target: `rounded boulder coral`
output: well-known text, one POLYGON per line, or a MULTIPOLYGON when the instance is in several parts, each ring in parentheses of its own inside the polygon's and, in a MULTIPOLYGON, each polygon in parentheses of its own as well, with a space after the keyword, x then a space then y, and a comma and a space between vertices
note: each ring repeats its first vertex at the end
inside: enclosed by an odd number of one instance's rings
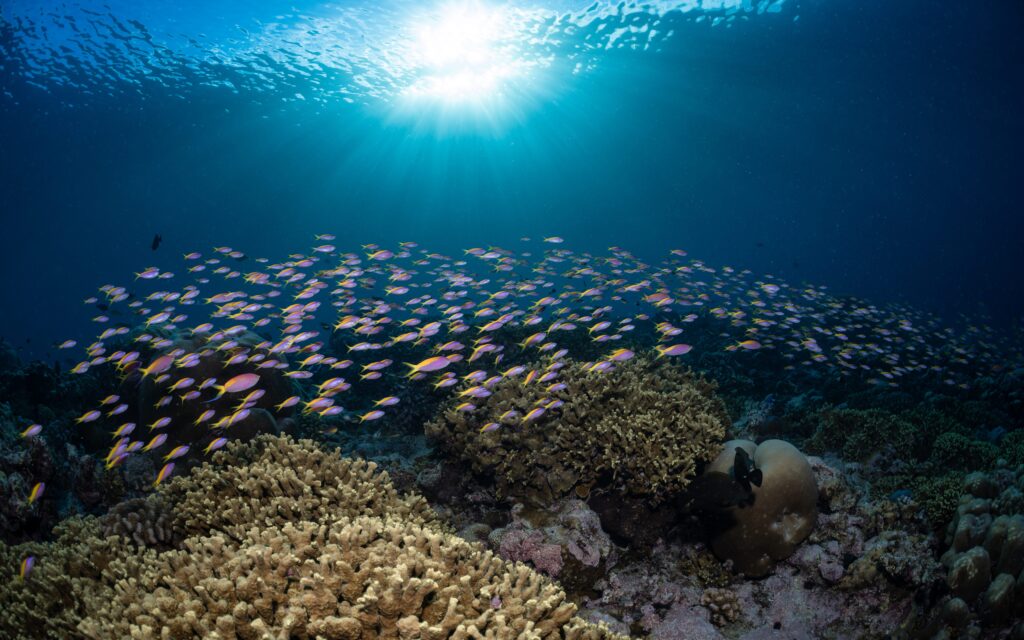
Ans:
POLYGON ((766 575, 776 562, 790 556, 796 548, 813 530, 816 522, 818 491, 814 474, 807 459, 796 447, 782 440, 767 440, 759 445, 747 440, 733 440, 724 444, 722 453, 708 466, 705 475, 716 474, 732 476, 737 448, 742 448, 762 475, 761 485, 751 484, 749 501, 727 507, 725 525, 712 537, 712 548, 719 557, 731 561, 736 570, 751 577, 766 575))

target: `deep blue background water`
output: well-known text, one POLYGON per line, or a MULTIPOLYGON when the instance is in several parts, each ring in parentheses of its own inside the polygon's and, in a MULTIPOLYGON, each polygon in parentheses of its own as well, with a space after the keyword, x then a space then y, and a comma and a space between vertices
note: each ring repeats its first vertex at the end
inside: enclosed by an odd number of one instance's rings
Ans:
MULTIPOLYGON (((77 303, 104 282, 128 283, 132 273, 173 253, 224 245, 278 258, 307 247, 313 233, 336 232, 340 248, 413 239, 440 251, 490 244, 513 246, 520 235, 562 235, 573 248, 599 250, 615 243, 652 259, 676 246, 706 260, 828 285, 834 290, 883 302, 898 300, 948 315, 988 313, 1001 323, 1016 323, 1024 313, 1021 197, 1023 5, 1015 2, 969 3, 823 0, 788 4, 780 12, 713 26, 691 14, 664 17, 676 34, 648 50, 611 50, 594 57, 594 70, 572 75, 569 61, 556 57, 538 92, 489 125, 472 115, 395 114, 387 99, 294 100, 296 91, 312 95, 321 89, 298 75, 235 92, 192 81, 63 87, 35 78, 45 89, 25 83, 25 52, 35 45, 7 10, 0 9, 5 57, 0 86, 0 336, 35 347, 73 335, 86 316, 77 303), (164 235, 164 246, 154 254, 148 247, 154 232, 164 235)), ((227 19, 211 9, 174 13, 182 32, 224 29, 237 18, 238 6, 227 19)), ((341 82, 336 71, 322 70, 323 81, 341 82)), ((139 20, 168 10, 153 4, 139 20)))

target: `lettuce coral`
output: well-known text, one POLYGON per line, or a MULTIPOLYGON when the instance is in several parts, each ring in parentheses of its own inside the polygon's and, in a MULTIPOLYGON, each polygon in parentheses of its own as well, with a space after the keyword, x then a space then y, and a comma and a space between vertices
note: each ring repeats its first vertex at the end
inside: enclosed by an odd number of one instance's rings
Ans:
POLYGON ((426 433, 473 467, 474 472, 494 477, 499 495, 535 504, 547 504, 570 493, 574 488, 583 495, 593 490, 606 490, 658 503, 684 490, 702 462, 715 458, 729 423, 725 408, 714 392, 714 385, 679 367, 639 357, 602 372, 589 371, 583 363, 570 363, 558 373, 564 389, 551 391, 550 383, 526 382, 521 378, 506 378, 490 386, 491 395, 474 401, 479 406, 472 412, 459 411, 455 399, 443 414, 426 425, 426 433), (523 423, 522 417, 545 400, 562 401, 562 407, 547 411, 535 421, 523 423), (488 423, 503 424, 499 429, 480 432, 488 423), (502 418, 514 411, 518 418, 502 418))

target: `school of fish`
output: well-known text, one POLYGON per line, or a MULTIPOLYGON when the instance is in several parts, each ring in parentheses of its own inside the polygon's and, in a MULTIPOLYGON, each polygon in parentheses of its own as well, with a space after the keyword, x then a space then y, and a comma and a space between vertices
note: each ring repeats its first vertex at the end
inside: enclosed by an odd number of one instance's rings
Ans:
MULTIPOLYGON (((153 453, 164 463, 152 483, 157 486, 173 474, 176 460, 198 452, 208 455, 227 444, 233 426, 246 418, 264 392, 260 371, 279 370, 303 389, 274 407, 359 424, 379 420, 402 401, 391 385, 376 398, 353 397, 339 405, 351 385, 342 372, 362 382, 402 376, 437 390, 461 386, 457 411, 473 411, 495 383, 508 377, 562 391, 559 375, 574 345, 588 344, 587 371, 600 376, 646 347, 658 358, 687 360, 708 340, 687 335, 699 322, 712 325, 719 351, 755 358, 754 352, 773 352, 786 361, 785 369, 816 368, 824 374, 861 377, 876 384, 897 385, 903 380, 927 376, 946 385, 966 388, 974 371, 1003 368, 1007 355, 984 327, 970 326, 958 332, 925 315, 900 306, 879 307, 855 299, 832 296, 824 286, 799 285, 729 267, 713 268, 677 249, 656 266, 616 246, 602 256, 563 248, 563 238, 521 239, 525 249, 473 248, 456 257, 430 252, 409 241, 390 248, 367 244, 359 253, 338 250, 334 234, 317 235, 313 248, 278 261, 251 257, 227 246, 183 255, 181 275, 152 266, 139 271, 129 285, 106 284, 84 302, 105 310, 92 320, 101 328, 71 371, 82 374, 100 367, 113 367, 123 382, 151 379, 168 390, 155 405, 167 414, 150 423, 144 436, 134 423, 118 420, 130 405, 114 393, 80 416, 76 423, 109 431, 114 441, 105 459, 109 469, 133 455, 153 453), (174 407, 183 403, 208 404, 226 396, 238 401, 231 411, 202 410, 193 426, 208 426, 204 440, 167 449, 168 433, 176 429, 174 407), (223 380, 194 378, 190 372, 203 358, 220 357, 225 365, 245 364, 255 370, 223 380), (174 348, 174 331, 200 339, 195 351, 174 348), (249 346, 234 339, 244 332, 256 332, 263 341, 249 346)), ((559 407, 561 401, 546 399, 528 411, 485 426, 484 431, 516 425, 529 428, 559 407)), ((22 431, 23 438, 37 437, 46 426, 34 423, 22 431)), ((45 486, 39 483, 27 498, 30 503, 42 496, 45 486)), ((58 349, 76 350, 79 341, 69 338, 58 349)))

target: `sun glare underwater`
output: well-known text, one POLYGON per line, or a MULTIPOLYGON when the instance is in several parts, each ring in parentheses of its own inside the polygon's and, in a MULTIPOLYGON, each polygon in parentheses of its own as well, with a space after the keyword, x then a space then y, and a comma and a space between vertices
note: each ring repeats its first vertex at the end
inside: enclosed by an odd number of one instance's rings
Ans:
POLYGON ((703 640, 1024 638, 1024 296, 1020 175, 1024 10, 1019 4, 814 0, 439 0, 251 1, 5 0, 0 6, 0 635, 0 639, 703 640))

